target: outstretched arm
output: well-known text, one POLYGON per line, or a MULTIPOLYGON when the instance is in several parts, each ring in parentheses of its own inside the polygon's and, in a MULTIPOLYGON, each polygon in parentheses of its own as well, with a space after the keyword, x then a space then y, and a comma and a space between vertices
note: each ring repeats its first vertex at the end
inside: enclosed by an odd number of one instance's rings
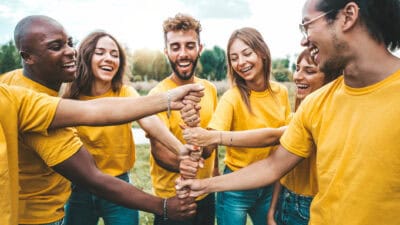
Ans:
MULTIPOLYGON (((103 173, 96 167, 95 162, 91 155, 82 147, 80 150, 68 159, 61 163, 53 167, 57 172, 73 182, 88 189, 92 193, 108 200, 127 207, 141 210, 159 215, 163 215, 163 199, 153 196, 142 191, 130 184, 112 176, 103 173)), ((175 197, 168 200, 168 214, 170 218, 175 218, 180 219, 192 216, 195 212, 196 207, 194 203, 190 202, 190 198, 180 200, 175 197)))
POLYGON ((176 188, 178 192, 188 186, 191 190, 190 195, 194 197, 204 194, 214 192, 237 190, 244 190, 257 188, 269 185, 278 180, 294 167, 298 163, 303 159, 303 158, 291 153, 281 146, 277 150, 272 152, 268 158, 258 161, 246 167, 235 172, 220 176, 199 180, 194 179, 190 180, 178 180, 177 183, 176 188))
POLYGON ((241 131, 224 131, 208 130, 198 127, 191 128, 187 127, 183 132, 183 137, 188 143, 192 143, 196 145, 202 146, 206 146, 216 144, 228 146, 243 147, 262 147, 274 145, 279 144, 279 139, 285 130, 286 126, 278 128, 263 128, 251 130, 241 131))
POLYGON ((80 101, 65 99, 61 100, 57 108, 56 114, 49 128, 54 128, 67 126, 86 125, 96 125, 94 126, 121 124, 142 118, 146 116, 170 109, 171 110, 180 110, 184 105, 182 101, 185 97, 193 100, 194 101, 199 101, 203 94, 204 87, 198 84, 188 84, 171 90, 167 92, 148 96, 134 97, 101 98, 88 101, 80 101))

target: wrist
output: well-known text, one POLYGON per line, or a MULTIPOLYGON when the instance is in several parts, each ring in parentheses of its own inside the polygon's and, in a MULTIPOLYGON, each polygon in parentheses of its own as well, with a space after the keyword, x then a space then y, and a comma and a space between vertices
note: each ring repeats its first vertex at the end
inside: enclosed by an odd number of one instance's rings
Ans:
POLYGON ((163 210, 162 217, 164 221, 168 220, 168 200, 166 197, 165 200, 164 198, 162 202, 163 204, 163 208, 162 208, 163 210))

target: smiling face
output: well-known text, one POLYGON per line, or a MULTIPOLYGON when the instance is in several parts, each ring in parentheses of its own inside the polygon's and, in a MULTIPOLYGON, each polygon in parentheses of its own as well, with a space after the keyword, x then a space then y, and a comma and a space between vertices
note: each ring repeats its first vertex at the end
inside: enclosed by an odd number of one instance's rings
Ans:
POLYGON ((75 79, 76 67, 76 52, 73 47, 72 38, 67 35, 63 27, 56 22, 43 20, 37 20, 33 22, 28 31, 22 39, 21 47, 21 51, 24 59, 24 63, 30 67, 32 71, 32 76, 44 82, 46 86, 49 85, 58 88, 57 86, 64 82, 70 82, 75 79))
POLYGON ((96 45, 91 61, 91 66, 96 81, 110 83, 116 74, 120 66, 120 55, 117 44, 108 36, 104 36, 99 39, 96 45))
POLYGON ((324 79, 325 77, 323 73, 319 71, 318 67, 314 64, 310 63, 303 57, 298 63, 296 66, 296 70, 293 75, 293 78, 297 88, 296 98, 302 100, 308 95, 314 91, 318 89, 324 85, 324 79))
MULTIPOLYGON (((336 21, 328 21, 326 15, 318 19, 307 25, 306 30, 307 30, 308 38, 303 38, 301 44, 309 49, 314 60, 319 66, 320 70, 326 74, 335 74, 344 69, 347 63, 348 59, 346 52, 349 47, 345 41, 340 39, 340 35, 337 29, 336 21)), ((306 23, 325 13, 320 11, 315 8, 319 0, 309 0, 305 5, 303 11, 303 23, 306 23)))
POLYGON ((193 30, 188 30, 186 31, 183 30, 179 31, 169 31, 166 35, 166 46, 165 53, 167 56, 175 76, 182 80, 188 80, 192 79, 196 66, 202 47, 198 42, 198 37, 197 33, 193 30))
POLYGON ((253 82, 259 79, 263 79, 264 77, 263 63, 262 58, 258 56, 258 55, 251 47, 246 44, 241 40, 237 38, 233 41, 228 50, 228 55, 230 63, 234 71, 247 82, 253 82))

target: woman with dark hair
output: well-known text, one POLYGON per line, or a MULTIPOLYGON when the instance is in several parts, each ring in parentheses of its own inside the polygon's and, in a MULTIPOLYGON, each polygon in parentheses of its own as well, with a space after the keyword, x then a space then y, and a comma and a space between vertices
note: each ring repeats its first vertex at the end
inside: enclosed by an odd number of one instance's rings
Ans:
MULTIPOLYGON (((227 47, 228 69, 228 75, 232 86, 221 98, 211 121, 208 126, 210 129, 222 131, 236 131, 269 127, 274 128, 280 127, 286 125, 290 114, 290 107, 287 90, 284 86, 270 80, 271 64, 271 58, 269 50, 260 33, 255 28, 243 28, 233 32, 229 40, 227 47)), ((268 211, 273 190, 273 186, 268 186, 249 190, 217 193, 217 218, 218 224, 246 224, 247 213, 249 214, 254 224, 265 224, 268 211)), ((224 174, 230 173, 268 156, 270 152, 275 147, 253 148, 241 148, 228 146, 226 152, 224 174)))
MULTIPOLYGON (((87 100, 108 97, 116 97, 139 96, 135 89, 127 85, 123 85, 124 70, 126 63, 126 57, 123 49, 113 36, 103 31, 98 31, 90 34, 83 40, 78 49, 77 70, 77 78, 69 86, 64 97, 76 99, 87 100)), ((102 127, 93 127, 83 126, 77 127, 78 134, 85 146, 92 155, 97 165, 102 172, 119 178, 130 183, 128 172, 133 167, 135 160, 135 145, 131 128, 131 123, 121 125, 102 127)), ((72 184, 72 193, 66 207, 66 221, 68 225, 76 225, 80 224, 91 225, 97 224, 99 217, 103 218, 105 224, 120 225, 138 224, 138 211, 126 208, 115 204, 96 196, 77 184, 72 184)), ((170 149, 176 151, 182 151, 184 147, 168 130, 158 118, 157 116, 148 116, 137 121, 144 130, 151 136, 153 136, 166 145, 170 149)))

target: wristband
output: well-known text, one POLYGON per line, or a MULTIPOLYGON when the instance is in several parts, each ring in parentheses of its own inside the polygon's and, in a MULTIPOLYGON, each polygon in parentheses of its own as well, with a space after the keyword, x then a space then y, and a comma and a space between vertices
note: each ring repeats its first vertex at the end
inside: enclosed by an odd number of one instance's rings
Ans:
POLYGON ((168 220, 168 216, 167 203, 167 199, 165 199, 167 198, 163 199, 163 214, 162 216, 164 221, 168 220))

